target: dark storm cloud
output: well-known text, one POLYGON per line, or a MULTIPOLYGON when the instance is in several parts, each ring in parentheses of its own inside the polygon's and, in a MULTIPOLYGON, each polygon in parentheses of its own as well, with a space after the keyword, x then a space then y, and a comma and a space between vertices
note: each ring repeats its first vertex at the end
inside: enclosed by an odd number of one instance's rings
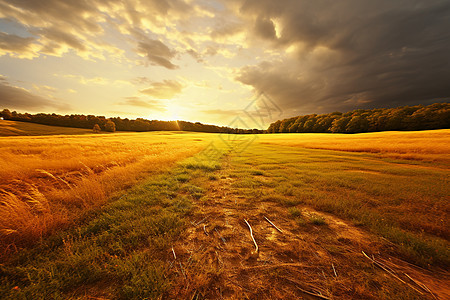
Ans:
POLYGON ((256 34, 257 35, 263 38, 268 39, 272 39, 276 38, 276 34, 274 24, 270 19, 257 18, 254 29, 256 34))
POLYGON ((236 79, 257 89, 266 92, 287 109, 295 109, 306 112, 325 112, 338 109, 345 110, 361 107, 371 107, 390 106, 433 102, 436 98, 450 97, 450 1, 423 1, 410 0, 390 1, 349 0, 345 1, 273 1, 249 0, 240 6, 240 14, 252 16, 249 22, 253 22, 256 35, 271 41, 274 49, 286 49, 291 46, 296 48, 293 54, 278 61, 265 62, 259 65, 242 68, 236 79), (277 20, 281 28, 278 37, 273 33, 270 20, 277 20))
POLYGON ((12 110, 19 109, 35 110, 49 108, 59 110, 68 110, 70 107, 66 104, 51 100, 35 95, 31 93, 25 89, 9 85, 4 79, 0 83, 0 107, 4 108, 8 108, 12 110))

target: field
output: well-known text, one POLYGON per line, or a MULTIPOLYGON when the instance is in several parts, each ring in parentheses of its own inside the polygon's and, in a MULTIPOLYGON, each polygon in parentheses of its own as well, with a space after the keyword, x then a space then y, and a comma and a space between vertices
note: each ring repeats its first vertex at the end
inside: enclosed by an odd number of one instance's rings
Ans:
POLYGON ((227 137, 210 134, 177 132, 123 133, 96 135, 37 137, 0 137, 0 178, 2 193, 0 216, 2 250, 4 261, 0 268, 0 294, 2 298, 127 299, 221 299, 448 299, 450 295, 449 256, 449 179, 450 129, 418 132, 392 132, 350 135, 308 134, 246 135, 227 137))
POLYGON ((80 217, 83 213, 101 205, 149 174, 164 171, 176 161, 198 152, 205 145, 204 134, 174 134, 170 132, 152 134, 129 133, 110 135, 62 135, 25 137, 21 136, 0 138, 0 190, 3 204, 0 208, 0 240, 4 245, 0 254, 22 245, 33 243, 57 228, 64 227, 80 217), (184 143, 184 147, 177 146, 184 143))
POLYGON ((73 135, 88 134, 92 134, 92 130, 88 129, 73 128, 53 126, 50 126, 32 123, 3 120, 0 119, 0 136, 30 136, 53 135, 73 135))

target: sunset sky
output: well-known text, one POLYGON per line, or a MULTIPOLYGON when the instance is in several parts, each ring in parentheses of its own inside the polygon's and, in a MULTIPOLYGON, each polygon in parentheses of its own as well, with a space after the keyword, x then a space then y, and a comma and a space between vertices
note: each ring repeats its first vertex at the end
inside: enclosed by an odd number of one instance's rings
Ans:
POLYGON ((269 122, 282 118, 311 113, 324 113, 362 108, 390 107, 448 101, 450 94, 450 0, 376 0, 311 1, 307 0, 277 1, 268 0, 228 1, 184 0, 134 0, 122 1, 0 0, 0 108, 32 113, 45 112, 64 114, 76 113, 151 119, 199 121, 203 123, 229 125, 237 116, 245 119, 249 127, 267 126, 269 122), (262 92, 274 106, 270 115, 264 114, 264 124, 254 124, 243 111, 262 92))

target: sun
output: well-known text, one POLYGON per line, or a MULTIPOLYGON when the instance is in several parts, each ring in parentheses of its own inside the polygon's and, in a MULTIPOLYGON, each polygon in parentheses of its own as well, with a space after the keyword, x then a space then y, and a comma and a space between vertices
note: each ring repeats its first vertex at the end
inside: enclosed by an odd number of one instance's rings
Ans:
POLYGON ((176 120, 180 120, 181 115, 183 110, 181 106, 174 101, 172 99, 170 102, 166 104, 165 109, 166 109, 161 115, 161 120, 170 121, 176 120))

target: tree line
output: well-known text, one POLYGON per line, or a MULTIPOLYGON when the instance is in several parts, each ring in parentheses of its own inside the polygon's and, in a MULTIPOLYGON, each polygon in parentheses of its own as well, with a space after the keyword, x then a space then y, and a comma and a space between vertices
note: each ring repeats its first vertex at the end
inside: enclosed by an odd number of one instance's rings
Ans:
POLYGON ((396 108, 364 109, 359 109, 344 113, 338 112, 318 115, 314 114, 294 117, 289 119, 279 120, 271 124, 267 130, 267 133, 355 133, 385 131, 398 131, 442 129, 446 129, 450 128, 450 103, 436 103, 426 106, 421 105, 413 106, 405 106, 396 108))
POLYGON ((220 133, 252 134, 269 133, 355 133, 385 131, 392 131, 444 129, 450 128, 450 103, 436 103, 426 106, 421 105, 413 106, 405 106, 396 108, 360 109, 344 113, 336 112, 321 115, 313 114, 295 117, 277 121, 271 124, 267 130, 233 128, 222 126, 203 124, 199 122, 147 120, 142 118, 132 119, 116 117, 108 118, 101 116, 75 114, 69 115, 48 114, 42 113, 35 114, 12 112, 6 109, 0 112, 0 116, 8 120, 36 123, 46 125, 81 128, 92 129, 96 132, 101 131, 135 131, 139 132, 150 131, 186 131, 220 133))
POLYGON ((254 134, 263 132, 262 130, 254 129, 243 129, 205 124, 199 122, 175 121, 169 121, 149 120, 141 118, 134 119, 122 118, 118 117, 108 118, 104 116, 84 115, 79 114, 65 115, 38 113, 39 114, 19 113, 15 111, 11 112, 5 108, 0 114, 3 119, 9 120, 36 123, 45 125, 69 127, 92 129, 97 132, 101 130, 113 132, 117 130, 120 131, 135 131, 139 132, 150 131, 190 131, 199 132, 222 133, 254 134))

